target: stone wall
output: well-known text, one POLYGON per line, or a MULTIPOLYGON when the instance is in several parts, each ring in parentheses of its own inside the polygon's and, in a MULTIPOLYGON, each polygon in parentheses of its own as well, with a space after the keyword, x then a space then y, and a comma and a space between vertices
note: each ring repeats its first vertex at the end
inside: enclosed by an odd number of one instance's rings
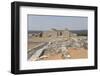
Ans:
POLYGON ((43 37, 65 37, 69 38, 70 35, 68 34, 70 34, 69 31, 61 30, 60 32, 59 30, 55 31, 51 30, 52 31, 47 31, 43 32, 43 37))
POLYGON ((43 37, 47 37, 48 38, 53 37, 57 37, 57 32, 53 31, 46 31, 44 32, 43 33, 43 37))
POLYGON ((41 32, 37 34, 34 35, 34 37, 39 37, 43 38, 41 37, 48 38, 59 38, 60 37, 69 39, 70 37, 74 37, 78 35, 74 33, 73 33, 68 30, 59 30, 53 29, 53 30, 41 32))

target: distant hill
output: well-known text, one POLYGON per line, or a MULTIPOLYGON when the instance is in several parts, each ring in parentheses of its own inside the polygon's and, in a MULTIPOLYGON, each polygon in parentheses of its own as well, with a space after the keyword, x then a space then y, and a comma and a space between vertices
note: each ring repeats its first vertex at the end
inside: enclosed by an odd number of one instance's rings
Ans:
POLYGON ((71 30, 71 32, 75 33, 80 36, 80 35, 85 36, 89 35, 88 34, 88 30, 71 30))

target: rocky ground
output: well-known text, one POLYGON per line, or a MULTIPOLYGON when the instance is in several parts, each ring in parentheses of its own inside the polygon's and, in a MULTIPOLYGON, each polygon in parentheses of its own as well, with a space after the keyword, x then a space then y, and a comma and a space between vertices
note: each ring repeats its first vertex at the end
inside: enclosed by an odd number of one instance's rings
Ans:
POLYGON ((48 48, 43 49, 43 51, 40 56, 36 58, 34 56, 30 59, 33 60, 50 60, 65 59, 77 59, 84 58, 88 58, 88 48, 87 37, 83 36, 79 36, 81 37, 71 38, 67 40, 62 39, 58 40, 54 40, 53 38, 53 41, 49 41, 47 47, 48 48))

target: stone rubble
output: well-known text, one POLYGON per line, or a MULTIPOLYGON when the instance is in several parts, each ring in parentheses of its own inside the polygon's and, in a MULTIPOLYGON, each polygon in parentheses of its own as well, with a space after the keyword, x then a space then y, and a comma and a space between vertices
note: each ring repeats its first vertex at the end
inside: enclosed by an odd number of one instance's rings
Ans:
POLYGON ((55 54, 61 53, 63 58, 66 59, 71 57, 68 53, 68 48, 83 48, 88 49, 87 37, 83 36, 85 37, 70 38, 69 40, 65 40, 55 41, 55 40, 51 42, 49 42, 48 47, 45 49, 44 50, 42 56, 41 55, 39 60, 41 60, 41 57, 43 60, 44 57, 48 57, 46 56, 52 54, 50 55, 55 54))

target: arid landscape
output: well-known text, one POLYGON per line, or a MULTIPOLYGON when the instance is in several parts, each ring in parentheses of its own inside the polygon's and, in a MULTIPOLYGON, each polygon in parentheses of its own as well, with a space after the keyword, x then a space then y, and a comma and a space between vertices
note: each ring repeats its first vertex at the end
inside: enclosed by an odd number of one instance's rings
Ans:
POLYGON ((30 14, 27 16, 28 22, 28 36, 27 47, 28 45, 27 52, 27 60, 29 61, 33 61, 54 60, 59 60, 76 59, 88 59, 88 17, 78 16, 68 16, 46 15, 34 15, 30 14))
POLYGON ((27 55, 29 61, 34 61, 47 60, 51 60, 66 59, 83 59, 88 58, 88 49, 87 36, 86 32, 76 33, 73 32, 65 28, 66 29, 53 29, 55 28, 51 29, 47 31, 40 31, 36 32, 32 31, 28 33, 28 53, 27 51, 28 55, 27 53, 28 57, 27 55))

